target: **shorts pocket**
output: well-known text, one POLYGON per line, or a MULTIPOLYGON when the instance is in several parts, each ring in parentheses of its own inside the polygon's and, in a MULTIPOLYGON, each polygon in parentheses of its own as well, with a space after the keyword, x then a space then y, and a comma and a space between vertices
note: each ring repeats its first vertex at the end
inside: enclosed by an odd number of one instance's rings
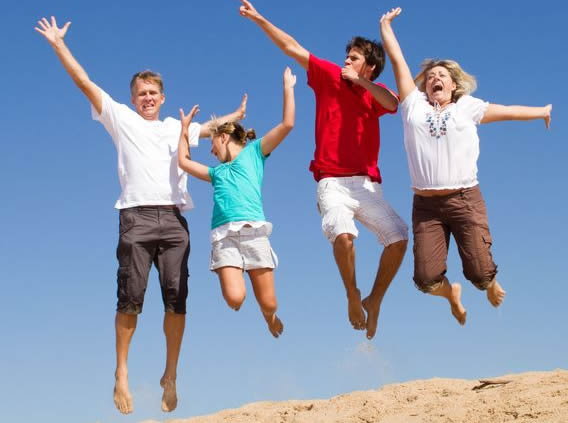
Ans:
POLYGON ((123 235, 134 227, 135 223, 135 218, 134 214, 130 211, 121 211, 119 217, 119 235, 121 236, 123 235))
POLYGON ((130 266, 122 266, 118 268, 117 275, 117 297, 120 303, 128 302, 130 298, 129 293, 129 282, 131 271, 130 266))

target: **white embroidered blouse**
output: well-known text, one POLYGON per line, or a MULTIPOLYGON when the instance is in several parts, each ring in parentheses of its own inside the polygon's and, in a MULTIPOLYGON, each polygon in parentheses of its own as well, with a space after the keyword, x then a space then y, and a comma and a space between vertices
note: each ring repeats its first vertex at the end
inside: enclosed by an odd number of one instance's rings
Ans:
POLYGON ((477 161, 479 154, 479 140, 477 132, 477 126, 483 117, 489 103, 468 95, 461 96, 457 102, 450 104, 443 109, 437 104, 433 106, 429 103, 426 94, 416 89, 408 95, 400 105, 404 129, 404 141, 407 154, 409 169, 413 188, 422 190, 427 189, 452 189, 472 187, 478 184, 477 175, 477 161))

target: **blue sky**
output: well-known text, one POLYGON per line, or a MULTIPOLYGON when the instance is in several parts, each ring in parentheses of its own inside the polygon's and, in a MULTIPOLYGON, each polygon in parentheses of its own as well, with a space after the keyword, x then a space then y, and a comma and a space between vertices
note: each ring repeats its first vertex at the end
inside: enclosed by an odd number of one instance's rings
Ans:
MULTIPOLYGON (((541 6, 530 1, 426 2, 404 1, 393 3, 363 0, 353 4, 336 1, 255 1, 256 8, 316 55, 342 63, 346 41, 356 33, 378 39, 378 17, 390 7, 403 6, 394 27, 413 73, 425 57, 453 58, 478 79, 477 96, 496 104, 553 105, 552 130, 545 131, 543 121, 494 123, 480 127, 479 180, 487 203, 499 279, 509 294, 500 310, 493 309, 479 290, 464 282, 463 300, 469 320, 463 329, 454 321, 444 300, 423 295, 413 287, 411 248, 384 301, 377 336, 370 342, 349 327, 343 288, 328 243, 322 235, 315 202, 315 184, 307 168, 314 150, 314 99, 302 69, 278 51, 256 26, 237 15, 239 1, 176 2, 166 7, 152 1, 91 3, 66 1, 10 3, 4 6, 2 87, 3 91, 0 181, 2 189, 0 260, 2 292, 0 296, 0 420, 14 422, 76 423, 161 421, 209 413, 254 401, 329 397, 346 391, 374 389, 388 383, 435 377, 478 378, 517 372, 568 367, 566 245, 568 236, 565 163, 568 158, 565 78, 567 61, 563 49, 566 8, 560 1, 541 6), (189 315, 178 374, 179 407, 172 415, 161 414, 159 381, 165 360, 161 303, 156 272, 152 270, 145 305, 132 345, 129 362, 135 413, 123 418, 113 406, 115 274, 118 215, 113 205, 119 193, 114 146, 101 125, 91 120, 89 105, 69 79, 46 41, 32 29, 41 16, 73 21, 65 40, 93 80, 119 101, 129 103, 128 83, 132 74, 147 67, 163 73, 166 95, 162 118, 199 102, 200 120, 235 109, 244 91, 250 96, 245 124, 263 134, 281 119, 281 74, 288 64, 297 75, 297 127, 267 161, 264 184, 265 213, 275 226, 271 240, 281 262, 275 274, 284 335, 276 341, 269 335, 250 290, 243 308, 236 314, 223 303, 216 276, 208 271, 211 186, 192 178, 189 183, 196 208, 187 214, 191 235, 189 315)), ((410 223, 411 193, 399 115, 382 117, 381 167, 385 195, 402 217, 410 223)), ((357 277, 363 293, 369 292, 382 248, 363 227, 357 243, 357 277)), ((449 279, 465 282, 453 242, 448 263, 449 279)), ((206 164, 216 164, 205 139, 193 156, 206 164)), ((395 87, 390 64, 378 80, 395 87)))

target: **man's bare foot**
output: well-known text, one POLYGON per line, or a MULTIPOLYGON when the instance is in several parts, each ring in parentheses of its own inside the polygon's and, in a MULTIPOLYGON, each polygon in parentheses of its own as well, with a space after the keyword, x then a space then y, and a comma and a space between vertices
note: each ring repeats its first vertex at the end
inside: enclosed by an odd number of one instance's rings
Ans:
POLYGON ((489 301, 494 307, 498 307, 503 302, 506 292, 496 280, 492 280, 494 281, 488 286, 487 291, 487 297, 489 301))
POLYGON ((461 286, 459 283, 451 284, 451 292, 449 300, 451 307, 451 311, 453 315, 459 323, 463 326, 466 321, 466 315, 467 313, 461 302, 461 286))
POLYGON ((115 405, 119 411, 123 414, 127 414, 132 413, 133 409, 132 398, 129 391, 128 384, 128 379, 126 371, 121 371, 117 370, 115 373, 115 384, 113 396, 115 405))
POLYGON ((177 400, 176 383, 175 379, 163 376, 160 381, 160 386, 163 388, 162 405, 161 407, 163 412, 170 412, 174 410, 177 406, 177 400))
POLYGON ((353 292, 348 294, 348 316, 351 323, 354 329, 359 330, 364 330, 366 327, 366 319, 365 314, 363 309, 360 295, 360 291, 357 289, 353 292))
POLYGON ((282 321, 278 318, 276 314, 271 314, 273 315, 264 315, 264 317, 267 323, 269 330, 274 337, 277 338, 283 333, 283 325, 282 321))
POLYGON ((367 317, 366 326, 367 331, 366 335, 369 340, 374 337, 377 329, 378 319, 380 311, 380 302, 373 304, 370 297, 366 297, 362 302, 363 307, 367 313, 367 317))

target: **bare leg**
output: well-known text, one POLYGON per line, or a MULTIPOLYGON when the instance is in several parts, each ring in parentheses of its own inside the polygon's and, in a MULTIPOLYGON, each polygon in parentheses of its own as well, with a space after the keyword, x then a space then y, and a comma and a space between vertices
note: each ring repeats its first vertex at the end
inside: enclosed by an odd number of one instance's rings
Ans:
POLYGON ((453 315, 461 325, 464 325, 466 321, 466 311, 461 302, 461 285, 457 283, 450 284, 446 277, 441 284, 437 289, 429 293, 436 296, 440 296, 446 298, 449 302, 451 307, 451 311, 453 315))
POLYGON ((170 312, 166 312, 164 318, 163 328, 166 338, 167 352, 166 367, 163 375, 159 383, 163 389, 162 408, 163 412, 172 412, 177 406, 177 394, 176 389, 177 367, 185 325, 185 314, 177 314, 170 312))
POLYGON ((116 347, 116 354, 117 364, 115 373, 114 402, 118 410, 124 414, 130 414, 133 410, 132 396, 129 391, 128 380, 128 374, 127 365, 128 353, 131 340, 136 328, 137 320, 137 315, 128 314, 117 312, 115 319, 116 347))
POLYGON ((498 280, 494 279, 493 280, 487 289, 487 297, 490 303, 495 307, 497 307, 503 302, 506 292, 497 281, 498 280))
POLYGON ((248 271, 256 298, 262 313, 267 323, 269 330, 274 337, 279 337, 283 331, 283 324, 276 314, 277 306, 277 301, 275 291, 273 270, 268 268, 262 269, 254 269, 248 271))
POLYGON ((228 306, 236 311, 239 310, 246 297, 246 291, 242 268, 226 266, 216 269, 216 273, 218 274, 221 286, 223 296, 228 306))
POLYGON ((407 240, 402 240, 386 246, 382 254, 378 270, 371 292, 362 302, 362 304, 367 313, 367 318, 366 327, 367 331, 366 335, 368 339, 372 339, 376 333, 381 304, 384 296, 389 286, 397 272, 402 262, 406 250, 407 244, 407 240))
POLYGON ((355 266, 355 250, 353 240, 354 238, 352 234, 345 233, 337 236, 333 246, 334 257, 336 262, 345 287, 348 300, 348 317, 354 329, 359 330, 365 329, 365 314, 362 306, 360 292, 356 285, 355 266))

